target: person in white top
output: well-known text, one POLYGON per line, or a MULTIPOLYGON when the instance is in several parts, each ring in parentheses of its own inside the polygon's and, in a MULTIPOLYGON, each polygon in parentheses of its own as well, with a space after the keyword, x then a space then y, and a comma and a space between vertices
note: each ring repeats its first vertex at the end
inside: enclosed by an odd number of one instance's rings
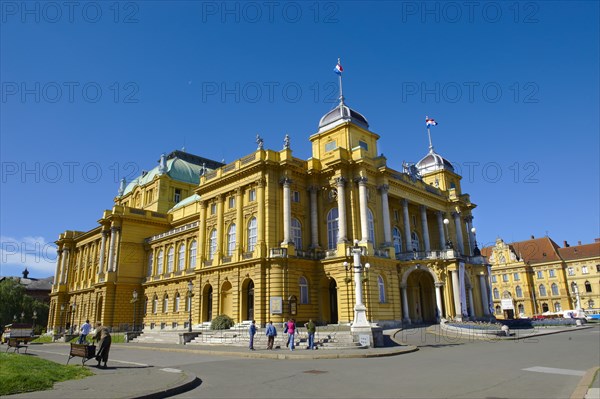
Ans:
POLYGON ((77 342, 78 344, 82 344, 86 342, 86 338, 87 336, 90 332, 92 327, 89 322, 89 320, 85 320, 87 321, 81 326, 80 331, 80 336, 77 342))

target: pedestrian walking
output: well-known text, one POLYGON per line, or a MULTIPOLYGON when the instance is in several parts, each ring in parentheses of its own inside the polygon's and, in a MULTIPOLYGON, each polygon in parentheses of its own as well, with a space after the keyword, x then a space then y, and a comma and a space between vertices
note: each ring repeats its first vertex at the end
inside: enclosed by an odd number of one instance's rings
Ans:
POLYGON ((249 339, 250 337, 249 346, 249 350, 255 350, 253 345, 254 337, 257 331, 255 323, 255 320, 252 320, 252 322, 249 328, 249 339))
POLYGON ((90 323, 89 325, 89 320, 86 320, 84 324, 81 326, 80 331, 80 335, 78 340, 77 343, 80 344, 86 343, 87 336, 90 332, 92 327, 90 323))
POLYGON ((267 343, 267 347, 268 351, 273 349, 274 340, 277 335, 277 332, 275 327, 272 323, 272 321, 269 321, 266 328, 266 335, 268 339, 267 343))
POLYGON ((103 326, 100 322, 97 323, 96 332, 94 338, 97 341, 99 341, 98 350, 95 358, 98 362, 97 367, 100 367, 101 360, 104 364, 102 368, 107 368, 107 362, 110 350, 111 344, 112 339, 109 331, 107 327, 103 326))
POLYGON ((308 345, 307 349, 313 350, 315 349, 314 344, 314 339, 316 330, 316 326, 312 319, 309 319, 309 320, 305 325, 308 335, 308 345))
POLYGON ((296 328, 295 320, 293 319, 288 319, 290 320, 286 323, 287 325, 288 342, 287 346, 289 346, 290 350, 293 351, 295 347, 294 337, 296 328))

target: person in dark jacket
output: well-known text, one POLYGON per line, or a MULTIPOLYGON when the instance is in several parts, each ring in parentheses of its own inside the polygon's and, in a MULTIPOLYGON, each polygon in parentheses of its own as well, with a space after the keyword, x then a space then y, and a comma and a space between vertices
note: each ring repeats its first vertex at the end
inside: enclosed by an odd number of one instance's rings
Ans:
POLYGON ((267 344, 267 349, 272 350, 273 348, 274 340, 277 335, 277 332, 275 327, 272 323, 272 321, 269 321, 266 328, 266 335, 268 339, 267 344))
POLYGON ((249 350, 255 350, 253 345, 254 337, 257 331, 255 320, 252 320, 252 322, 249 328, 249 339, 250 337, 249 346, 249 350))
POLYGON ((97 325, 94 340, 99 341, 98 350, 95 358, 98 362, 97 367, 100 367, 102 361, 105 364, 101 368, 107 368, 107 362, 110 350, 111 344, 112 339, 109 331, 107 327, 101 325, 101 323, 97 323, 97 325))

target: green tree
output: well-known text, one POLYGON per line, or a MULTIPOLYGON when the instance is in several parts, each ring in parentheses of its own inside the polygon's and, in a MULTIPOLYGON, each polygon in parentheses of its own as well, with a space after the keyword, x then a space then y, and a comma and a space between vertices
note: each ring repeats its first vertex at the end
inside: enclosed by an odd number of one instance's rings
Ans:
POLYGON ((36 328, 36 332, 38 332, 47 325, 49 307, 47 304, 38 301, 26 294, 26 290, 16 279, 6 278, 0 282, 0 328, 15 321, 19 322, 32 323, 33 312, 35 311, 37 318, 35 322, 36 328), (23 313, 23 319, 21 316, 23 313))

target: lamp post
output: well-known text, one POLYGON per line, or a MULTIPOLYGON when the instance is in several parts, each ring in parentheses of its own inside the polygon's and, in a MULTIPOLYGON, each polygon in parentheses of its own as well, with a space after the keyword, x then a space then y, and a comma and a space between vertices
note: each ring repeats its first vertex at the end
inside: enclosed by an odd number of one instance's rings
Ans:
POLYGON ((446 248, 448 249, 452 249, 452 243, 449 236, 448 231, 448 224, 450 223, 449 219, 445 218, 444 217, 443 222, 445 231, 446 239, 446 248))
POLYGON ((37 317, 37 311, 35 310, 33 310, 32 321, 32 328, 35 332, 35 324, 37 317))
POLYGON ((71 334, 74 330, 73 328, 74 324, 75 318, 76 305, 77 307, 76 302, 73 302, 72 307, 71 321, 70 330, 71 334))
POLYGON ((363 302, 362 283, 361 279, 363 270, 368 270, 371 264, 367 263, 363 266, 361 263, 362 247, 358 246, 358 240, 354 240, 354 246, 350 248, 353 256, 353 264, 351 267, 346 261, 343 264, 346 270, 354 269, 355 295, 354 318, 351 328, 352 330, 368 327, 370 330, 370 325, 366 317, 366 308, 363 302))
POLYGON ((64 315, 65 305, 64 303, 60 305, 61 312, 60 321, 60 330, 64 329, 63 328, 64 322, 63 313, 64 315))
POLYGON ((192 281, 189 281, 187 286, 188 286, 189 315, 188 324, 188 332, 192 332, 192 302, 191 298, 193 297, 193 286, 194 288, 192 281))
POLYGON ((473 241, 474 245, 473 252, 473 256, 481 256, 481 252, 478 247, 476 239, 476 228, 472 226, 471 231, 473 235, 473 241))
POLYGON ((26 312, 22 311, 20 317, 21 315, 21 322, 22 322, 24 321, 25 313, 26 312))
POLYGON ((132 322, 133 327, 133 331, 136 331, 136 324, 135 326, 136 318, 136 304, 138 300, 138 294, 136 290, 134 290, 132 294, 132 298, 131 303, 133 303, 133 324, 132 322))

